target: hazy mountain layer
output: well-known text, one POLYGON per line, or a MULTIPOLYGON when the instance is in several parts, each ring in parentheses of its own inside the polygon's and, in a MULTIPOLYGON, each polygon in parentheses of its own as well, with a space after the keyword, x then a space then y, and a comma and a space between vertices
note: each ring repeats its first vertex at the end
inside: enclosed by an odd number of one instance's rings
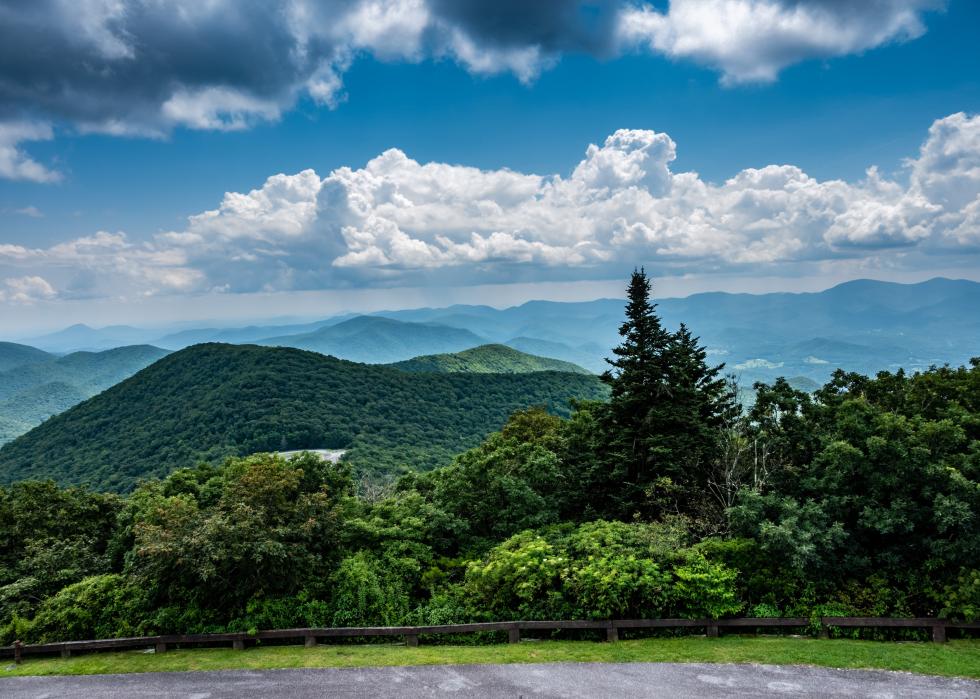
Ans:
MULTIPOLYGON (((718 292, 659 300, 659 312, 672 329, 683 320, 709 347, 713 360, 724 362, 746 385, 782 375, 803 377, 822 384, 837 367, 868 373, 901 366, 911 370, 944 363, 961 364, 980 351, 980 284, 971 281, 935 279, 913 285, 863 280, 848 282, 818 293, 731 294, 718 292)), ((534 301, 506 309, 469 305, 384 312, 365 317, 341 317, 297 325, 186 329, 162 339, 164 346, 177 348, 191 342, 219 340, 299 347, 357 361, 380 363, 401 361, 419 355, 457 352, 490 342, 504 344, 523 352, 568 361, 598 373, 607 368, 603 358, 617 342, 624 302, 615 298, 573 303, 534 301)), ((98 330, 76 326, 56 335, 60 344, 74 336, 78 342, 105 343, 139 329, 115 327, 98 330)))
POLYGON ((51 416, 57 414, 119 382, 167 354, 165 350, 148 346, 132 346, 97 352, 78 352, 60 357, 40 352, 40 359, 0 372, 0 444, 22 434, 51 416))
POLYGON ((53 359, 52 355, 30 346, 15 343, 5 342, 0 342, 0 372, 6 371, 20 366, 47 361, 53 359))
POLYGON ((311 333, 273 337, 257 342, 262 345, 289 347, 308 350, 348 360, 371 363, 392 363, 423 355, 456 352, 486 343, 485 339, 467 329, 427 323, 411 323, 379 317, 359 316, 334 325, 323 327, 311 333))

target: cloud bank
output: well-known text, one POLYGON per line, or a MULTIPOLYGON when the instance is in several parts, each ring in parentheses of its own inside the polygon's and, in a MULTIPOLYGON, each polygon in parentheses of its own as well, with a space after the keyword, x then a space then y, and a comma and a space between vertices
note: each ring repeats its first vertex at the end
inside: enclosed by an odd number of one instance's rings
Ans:
POLYGON ((261 187, 247 193, 227 193, 216 208, 191 216, 183 229, 160 233, 148 242, 131 242, 123 232, 101 232, 43 249, 0 243, 0 276, 8 275, 6 301, 28 303, 39 298, 74 298, 215 292, 224 293, 437 284, 458 285, 519 281, 611 278, 642 262, 657 274, 725 272, 769 274, 788 267, 853 261, 871 268, 914 268, 941 259, 973 260, 980 250, 980 116, 958 113, 935 121, 900 179, 885 178, 872 166, 861 181, 817 180, 793 164, 742 170, 718 185, 701 179, 696 172, 672 172, 677 146, 667 133, 622 129, 586 149, 582 159, 569 175, 543 175, 416 161, 398 149, 388 149, 360 168, 341 167, 322 177, 312 170, 269 177, 261 187))
POLYGON ((61 175, 30 159, 18 144, 52 137, 51 124, 84 133, 159 137, 175 129, 242 130, 262 121, 275 121, 304 97, 329 108, 344 100, 343 74, 360 55, 387 61, 452 60, 473 74, 510 73, 529 83, 568 52, 605 58, 640 50, 718 70, 725 84, 774 80, 781 69, 803 60, 847 55, 923 34, 923 13, 942 5, 936 0, 868 0, 853 3, 836 0, 672 0, 664 11, 635 0, 295 0, 31 0, 0 0, 0 177, 51 183, 61 175))

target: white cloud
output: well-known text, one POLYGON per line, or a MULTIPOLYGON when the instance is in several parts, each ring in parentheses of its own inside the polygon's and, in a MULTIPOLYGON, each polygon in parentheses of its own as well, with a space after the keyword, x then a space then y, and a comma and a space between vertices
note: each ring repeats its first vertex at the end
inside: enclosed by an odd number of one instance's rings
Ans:
POLYGON ((31 181, 43 183, 59 181, 62 177, 59 172, 51 170, 32 159, 20 149, 19 145, 24 142, 52 140, 53 134, 51 126, 44 123, 20 122, 0 123, 0 178, 31 181))
MULTIPOLYGON (((924 13, 941 5, 941 0, 671 0, 663 11, 636 0, 517 2, 513 0, 477 3, 454 0, 288 0, 246 3, 233 0, 37 0, 5 6, 0 31, 0 118, 11 120, 29 114, 84 133, 162 137, 175 127, 230 131, 277 119, 304 95, 332 109, 344 100, 343 75, 360 55, 386 61, 452 60, 474 75, 510 73, 527 84, 570 52, 606 58, 637 49, 718 69, 726 83, 772 81, 784 67, 801 61, 859 53, 888 42, 912 39, 925 32, 924 13)), ((45 182, 59 177, 15 148, 32 136, 5 137, 0 130, 0 175, 45 182)), ((51 138, 41 126, 33 138, 51 138)))
POLYGON ((246 129, 256 120, 274 121, 280 117, 280 106, 273 100, 264 100, 235 89, 224 87, 208 87, 194 90, 181 89, 174 93, 161 107, 163 117, 171 123, 195 129, 229 131, 246 129))
MULTIPOLYGON (((273 176, 248 193, 227 193, 217 208, 190 217, 184 229, 162 233, 145 243, 134 243, 121 233, 102 232, 43 249, 0 244, 0 266, 55 280, 80 270, 96 271, 97 282, 84 287, 87 294, 123 289, 130 295, 218 290, 233 292, 334 288, 450 281, 459 285, 527 279, 578 279, 614 276, 639 263, 659 274, 755 272, 763 275, 790 265, 848 264, 857 269, 908 268, 931 256, 952 255, 962 258, 980 252, 980 117, 957 114, 936 121, 902 179, 888 179, 872 167, 861 181, 819 180, 790 164, 744 169, 718 185, 703 180, 694 172, 672 172, 677 146, 667 134, 643 130, 620 130, 587 150, 568 177, 415 161, 398 149, 387 150, 359 169, 341 167, 322 178, 312 170, 273 176)), ((80 287, 65 283, 63 294, 80 287)))
POLYGON ((859 53, 891 41, 915 39, 926 31, 920 16, 923 11, 937 7, 935 0, 870 0, 866 2, 836 2, 830 1, 790 2, 786 0, 671 0, 668 10, 661 12, 647 5, 624 10, 619 18, 619 37, 624 44, 641 46, 673 58, 686 59, 721 70, 725 83, 772 82, 783 68, 808 59, 833 57, 859 53))
POLYGON ((50 300, 57 296, 55 289, 43 278, 39 276, 26 276, 15 278, 3 279, 3 288, 0 288, 0 302, 15 304, 31 304, 37 301, 50 300))

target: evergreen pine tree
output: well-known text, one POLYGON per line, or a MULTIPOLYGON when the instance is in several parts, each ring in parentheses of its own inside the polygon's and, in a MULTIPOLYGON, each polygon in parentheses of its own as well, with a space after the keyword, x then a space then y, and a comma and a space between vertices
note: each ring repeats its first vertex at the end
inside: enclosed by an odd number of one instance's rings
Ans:
POLYGON ((706 350, 683 323, 675 334, 665 330, 650 297, 652 284, 642 268, 633 272, 629 287, 625 321, 620 328, 621 344, 613 349, 614 359, 607 360, 612 368, 602 376, 612 389, 603 425, 606 447, 603 461, 608 480, 596 494, 608 500, 618 516, 655 516, 667 509, 699 515, 709 472, 718 442, 719 430, 739 411, 733 393, 721 373, 724 365, 709 366, 706 350))
POLYGON ((626 307, 626 318, 619 331, 624 341, 613 350, 615 358, 606 360, 613 369, 604 373, 603 378, 611 387, 609 414, 610 455, 625 465, 625 480, 628 485, 639 485, 648 477, 651 465, 648 417, 656 404, 668 395, 669 385, 666 362, 671 336, 663 327, 655 311, 656 305, 650 301, 651 283, 643 268, 633 271, 628 290, 628 303, 626 307))
POLYGON ((665 460, 665 471, 680 488, 685 510, 700 510, 699 502, 707 485, 708 472, 717 451, 719 431, 737 417, 739 409, 731 384, 722 373, 725 364, 710 366, 707 361, 707 352, 683 322, 672 336, 669 351, 668 371, 671 390, 670 406, 651 421, 659 425, 659 434, 653 436, 661 450, 669 455, 665 460))

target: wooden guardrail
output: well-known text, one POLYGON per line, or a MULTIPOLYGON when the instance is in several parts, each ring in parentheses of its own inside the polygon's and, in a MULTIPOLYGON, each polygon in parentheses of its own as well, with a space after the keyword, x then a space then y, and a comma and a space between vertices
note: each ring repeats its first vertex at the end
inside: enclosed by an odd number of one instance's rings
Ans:
MULTIPOLYGON (((587 629, 605 631, 607 641, 618 641, 620 629, 704 628, 707 637, 717 637, 723 628, 798 628, 810 626, 810 618, 793 618, 667 619, 512 621, 423 626, 304 628, 201 634, 179 634, 33 644, 22 644, 19 640, 10 646, 0 647, 0 656, 11 657, 19 664, 24 655, 60 653, 65 658, 75 652, 153 648, 158 653, 166 652, 171 646, 230 643, 235 650, 243 650, 246 642, 268 640, 303 640, 307 647, 315 646, 320 639, 358 638, 379 636, 404 637, 407 646, 418 646, 419 635, 464 634, 486 632, 507 632, 509 643, 519 643, 522 631, 587 629)), ((933 642, 945 642, 947 629, 980 630, 980 622, 956 622, 933 618, 820 617, 820 637, 829 637, 829 627, 872 628, 912 628, 931 629, 933 642)))

